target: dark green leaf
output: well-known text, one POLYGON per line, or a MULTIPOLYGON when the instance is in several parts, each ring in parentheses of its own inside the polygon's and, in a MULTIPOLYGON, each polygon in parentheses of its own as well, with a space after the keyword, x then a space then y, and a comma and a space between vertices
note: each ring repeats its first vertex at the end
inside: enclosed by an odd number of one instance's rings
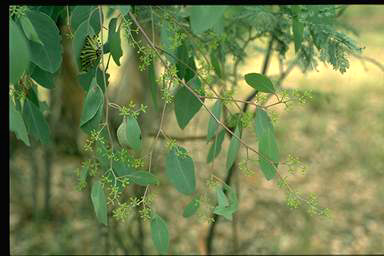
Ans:
POLYGON ((135 171, 128 174, 125 176, 129 178, 129 180, 136 184, 143 186, 154 184, 159 184, 159 182, 158 178, 151 173, 147 171, 135 171))
POLYGON ((169 62, 173 64, 177 63, 176 62, 176 60, 171 56, 176 56, 176 49, 174 48, 172 48, 172 38, 174 38, 174 34, 176 33, 171 30, 170 29, 170 23, 165 20, 163 26, 161 26, 160 30, 160 34, 161 46, 162 44, 164 50, 170 54, 166 54, 166 57, 169 62))
POLYGON ((85 123, 80 126, 81 129, 85 132, 89 134, 90 134, 92 130, 98 130, 100 127, 100 123, 102 120, 104 105, 104 98, 102 103, 99 107, 95 115, 89 120, 85 123))
POLYGON ((148 68, 148 71, 150 83, 150 87, 152 99, 154 106, 155 111, 157 112, 159 111, 158 100, 159 91, 158 86, 156 80, 155 67, 153 62, 152 60, 148 68))
POLYGON ((196 69, 193 53, 190 57, 189 52, 189 47, 185 40, 182 44, 182 45, 177 48, 176 52, 177 62, 176 61, 177 74, 180 79, 184 79, 185 83, 186 82, 190 81, 195 75, 196 69))
POLYGON ((187 151, 182 147, 179 146, 172 149, 168 154, 166 160, 166 174, 171 183, 172 183, 179 192, 184 194, 189 195, 195 192, 196 188, 195 179, 195 172, 194 165, 193 161, 191 157, 187 155, 187 151))
POLYGON ((198 197, 194 197, 191 202, 185 207, 183 213, 183 217, 187 218, 195 214, 198 209, 200 205, 200 202, 198 197))
POLYGON ((221 150, 221 146, 224 139, 225 133, 225 129, 222 129, 216 137, 215 135, 215 139, 210 148, 207 158, 207 163, 209 163, 214 159, 217 157, 221 150))
POLYGON ((52 89, 54 86, 54 74, 53 74, 42 69, 38 66, 34 65, 33 72, 31 75, 32 78, 40 85, 48 89, 52 89))
POLYGON ((32 134, 38 141, 39 139, 42 144, 47 144, 51 143, 50 131, 49 130, 48 124, 45 119, 42 113, 40 112, 39 107, 34 104, 29 100, 27 99, 24 104, 23 118, 24 118, 29 134, 32 134))
POLYGON ((53 20, 49 16, 44 13, 37 11, 33 11, 31 10, 27 12, 27 15, 37 33, 37 34, 43 45, 40 44, 33 41, 29 41, 31 52, 31 61, 42 69, 51 73, 55 73, 59 68, 62 62, 62 47, 60 42, 61 38, 58 28, 53 20))
POLYGON ((260 139, 259 144, 259 153, 261 154, 259 157, 259 161, 260 167, 264 175, 267 179, 267 180, 271 180, 275 175, 279 160, 278 150, 277 145, 274 134, 272 129, 266 129, 263 133, 260 139))
POLYGON ((201 6, 197 5, 195 6, 191 6, 189 11, 190 15, 190 20, 192 32, 196 34, 202 33, 211 28, 218 23, 223 15, 225 10, 228 6, 221 6, 219 5, 215 6, 199 5, 201 6))
POLYGON ((301 47, 302 41, 303 40, 304 24, 301 22, 296 18, 294 18, 293 21, 292 27, 294 39, 295 48, 295 52, 297 53, 301 47))
POLYGON ((222 75, 220 63, 217 55, 216 55, 214 51, 212 51, 210 56, 211 58, 211 62, 213 67, 216 74, 219 78, 222 78, 222 75))
POLYGON ((95 79, 94 80, 93 78, 91 87, 87 94, 85 98, 84 104, 80 120, 80 126, 82 126, 94 117, 103 103, 104 101, 104 96, 102 92, 95 79))
POLYGON ((151 231, 152 239, 156 248, 160 254, 168 254, 169 242, 169 234, 167 224, 160 216, 155 213, 152 213, 151 222, 151 231))
MULTIPOLYGON (((207 140, 210 141, 215 134, 215 133, 219 125, 219 124, 211 115, 208 123, 208 127, 207 140)), ((219 100, 217 100, 212 108, 212 112, 215 117, 219 120, 220 120, 222 105, 221 101, 219 100)))
POLYGON ((130 5, 116 5, 118 6, 113 6, 114 9, 118 9, 121 13, 123 16, 127 14, 132 9, 130 5))
POLYGON ((19 18, 20 23, 25 34, 28 39, 35 42, 40 44, 43 45, 43 41, 42 43, 37 33, 31 22, 27 16, 24 15, 19 18))
MULTIPOLYGON (((237 156, 238 151, 240 147, 240 141, 236 138, 233 136, 232 136, 228 151, 226 165, 226 169, 229 170, 232 166, 237 156)), ((237 126, 234 133, 237 137, 241 138, 241 128, 238 126, 237 126)))
POLYGON ((245 80, 247 83, 249 85, 255 89, 255 90, 268 93, 273 93, 276 91, 275 90, 271 81, 267 76, 257 73, 250 73, 245 75, 245 80))
POLYGON ((102 185, 100 181, 95 181, 97 182, 93 183, 91 194, 91 198, 97 218, 99 222, 105 224, 103 225, 108 225, 107 208, 106 196, 105 196, 102 185))
POLYGON ((102 70, 98 67, 97 66, 96 74, 97 78, 97 82, 101 89, 102 89, 103 93, 105 93, 105 87, 106 87, 107 86, 107 88, 109 84, 109 80, 110 74, 109 73, 105 73, 106 83, 106 85, 105 86, 104 79, 102 70))
POLYGON ((273 125, 267 113, 262 108, 258 107, 257 106, 255 120, 255 125, 256 135, 259 140, 260 140, 262 135, 266 130, 271 130, 273 133, 273 125))
POLYGON ((10 105, 9 112, 9 118, 10 130, 14 132, 15 132, 16 136, 18 139, 23 141, 26 145, 30 146, 30 142, 28 136, 27 129, 24 122, 22 115, 19 111, 16 110, 16 107, 11 99, 9 99, 9 107, 10 105))
MULTIPOLYGON (((200 109, 202 107, 202 103, 195 97, 193 93, 188 90, 184 85, 183 87, 179 88, 175 96, 175 112, 177 121, 180 128, 184 129, 190 121, 200 109)), ((187 83, 193 89, 201 89, 201 81, 196 77, 187 83)))
POLYGON ((119 28, 116 32, 116 28, 117 18, 112 18, 110 21, 109 25, 108 36, 108 41, 110 45, 110 49, 112 57, 115 63, 119 66, 120 66, 120 58, 122 55, 121 43, 120 34, 120 30, 119 28))
POLYGON ((9 72, 10 82, 13 84, 17 84, 20 77, 23 73, 28 67, 30 59, 30 54, 29 47, 25 38, 23 34, 20 30, 18 26, 10 18, 9 20, 9 72))
POLYGON ((130 147, 136 150, 140 149, 141 145, 141 132, 140 127, 136 119, 132 117, 126 117, 120 125, 117 131, 117 134, 118 140, 121 146, 126 147, 130 147))
POLYGON ((80 25, 85 21, 87 25, 92 27, 97 35, 100 31, 100 20, 99 11, 97 7, 95 6, 76 6, 72 12, 71 15, 71 27, 72 31, 76 31, 80 25), (90 17, 88 16, 93 15, 90 17))

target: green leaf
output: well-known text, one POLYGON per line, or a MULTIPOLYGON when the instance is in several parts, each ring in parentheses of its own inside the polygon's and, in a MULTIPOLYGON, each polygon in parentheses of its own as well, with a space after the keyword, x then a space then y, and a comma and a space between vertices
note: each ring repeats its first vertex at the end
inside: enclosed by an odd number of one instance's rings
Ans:
MULTIPOLYGON (((212 139, 215 134, 215 133, 218 128, 219 124, 211 115, 208 124, 208 128, 207 139, 208 141, 212 139)), ((221 101, 219 100, 217 100, 212 108, 212 112, 215 117, 219 120, 220 120, 222 105, 221 101)))
POLYGON ((107 226, 108 225, 107 208, 106 196, 105 196, 102 185, 100 181, 97 181, 92 185, 91 198, 97 218, 100 223, 102 223, 107 226))
POLYGON ((185 40, 184 40, 181 46, 179 46, 176 50, 176 56, 178 60, 176 61, 177 74, 180 79, 184 79, 185 83, 189 81, 195 76, 196 68, 193 54, 189 55, 189 47, 185 40))
POLYGON ((261 137, 266 130, 271 130, 273 133, 273 125, 271 120, 267 113, 262 108, 258 107, 256 109, 255 121, 255 125, 256 135, 259 140, 261 139, 261 137))
POLYGON ((40 112, 39 107, 34 104, 28 99, 27 99, 24 104, 23 116, 28 130, 29 134, 32 134, 38 141, 39 139, 42 144, 47 144, 51 143, 50 131, 49 130, 48 124, 45 119, 42 113, 40 112))
POLYGON ((147 171, 135 171, 131 173, 126 175, 133 183, 143 186, 154 184, 159 184, 159 182, 158 178, 151 173, 147 171))
POLYGON ((225 207, 229 206, 229 202, 222 188, 223 187, 217 187, 216 190, 217 197, 218 201, 219 207, 225 207))
POLYGON ((16 107, 10 97, 9 99, 9 107, 10 105, 9 112, 9 118, 10 130, 14 132, 19 140, 22 140, 26 145, 30 146, 30 142, 28 136, 27 129, 24 122, 22 115, 19 111, 16 110, 16 107))
POLYGON ((163 49, 172 55, 166 54, 166 56, 167 60, 171 63, 175 65, 176 61, 172 56, 176 56, 176 49, 174 48, 172 48, 172 38, 175 38, 175 32, 170 29, 171 28, 171 24, 165 20, 163 26, 161 26, 160 31, 160 36, 161 44, 164 48, 163 49))
MULTIPOLYGON (((228 153, 227 155, 226 168, 228 171, 232 166, 237 156, 238 151, 240 147, 240 141, 236 138, 233 135, 230 142, 228 153)), ((238 126, 237 126, 234 133, 237 137, 241 138, 241 128, 238 126)))
POLYGON ((140 149, 141 145, 141 132, 140 127, 136 119, 132 117, 126 117, 122 122, 118 128, 117 133, 118 140, 121 146, 126 147, 130 147, 136 150, 140 149))
POLYGON ((122 55, 121 43, 120 34, 120 30, 119 28, 116 32, 116 28, 117 18, 112 18, 110 21, 109 25, 108 36, 108 41, 110 45, 110 49, 112 57, 115 63, 119 66, 120 66, 120 58, 122 55))
POLYGON ((224 184, 224 188, 228 191, 228 200, 221 188, 220 188, 216 191, 220 191, 222 192, 217 192, 219 205, 214 209, 214 213, 220 215, 229 220, 232 220, 232 216, 237 210, 238 206, 238 202, 236 193, 231 187, 226 184, 224 184))
POLYGON ((96 82, 95 77, 92 81, 91 87, 88 92, 85 98, 84 104, 80 120, 80 126, 82 126, 93 118, 96 114, 103 103, 104 101, 104 96, 100 88, 96 82))
POLYGON ((222 75, 220 63, 217 55, 214 51, 212 51, 210 56, 212 65, 216 74, 219 78, 222 78, 222 75))
POLYGON ((158 100, 159 91, 158 86, 156 80, 155 67, 153 62, 152 60, 148 68, 148 71, 150 83, 150 87, 152 99, 154 106, 155 111, 157 112, 159 111, 158 100))
POLYGON ((190 15, 190 20, 192 32, 196 34, 199 34, 211 28, 218 23, 223 15, 225 10, 228 6, 219 6, 221 5, 213 6, 201 5, 197 5, 195 6, 191 6, 189 11, 190 15))
POLYGON ((19 19, 20 23, 25 34, 28 39, 37 43, 44 45, 39 38, 39 37, 36 31, 28 17, 23 15, 19 19))
POLYGON ((259 144, 259 152, 262 156, 259 156, 259 161, 260 167, 263 173, 267 180, 271 180, 275 175, 279 160, 278 150, 277 145, 274 134, 272 129, 266 129, 263 133, 260 139, 259 144), (272 160, 273 164, 271 162, 272 160))
POLYGON ((249 86, 250 85, 252 87, 256 90, 262 92, 270 93, 274 93, 276 91, 275 90, 271 81, 267 76, 257 73, 250 73, 245 75, 245 80, 249 86))
MULTIPOLYGON (((175 112, 177 121, 180 128, 184 129, 190 121, 200 109, 202 107, 202 103, 195 97, 193 93, 188 90, 184 85, 183 87, 179 88, 175 96, 175 112)), ((201 84, 200 80, 196 77, 195 77, 187 83, 191 88, 196 90, 201 88, 201 84)))
POLYGON ((76 31, 80 25, 84 22, 86 22, 87 26, 91 26, 97 35, 100 31, 100 20, 99 11, 97 7, 95 6, 76 6, 72 12, 71 15, 71 27, 72 31, 76 31), (90 13, 93 16, 89 17, 90 13))
POLYGON ((30 59, 30 53, 28 44, 23 34, 20 30, 18 26, 10 18, 9 20, 9 68, 9 72, 10 82, 13 84, 17 84, 20 77, 23 73, 28 67, 30 59))
POLYGON ((93 129, 98 130, 100 127, 100 123, 102 120, 104 105, 104 98, 103 101, 99 107, 95 115, 89 120, 85 123, 79 126, 85 132, 89 134, 90 134, 93 129))
POLYGON ((194 197, 191 202, 185 207, 183 213, 183 217, 187 218, 195 214, 198 209, 200 205, 200 202, 198 197, 194 197))
POLYGON ((40 67, 33 64, 31 65, 35 66, 33 68, 33 72, 31 75, 32 78, 40 85, 48 89, 52 89, 54 86, 54 74, 53 74, 42 69, 40 67))
POLYGON ((104 81, 103 73, 101 69, 98 66, 96 71, 95 69, 96 72, 97 82, 101 89, 102 89, 103 93, 105 93, 105 89, 106 89, 105 87, 108 87, 109 83, 109 79, 110 75, 109 73, 105 73, 106 82, 106 86, 105 86, 104 81))
POLYGON ((210 148, 207 158, 207 163, 211 163, 210 162, 217 157, 221 150, 221 146, 224 139, 225 133, 225 129, 222 129, 216 137, 215 135, 215 139, 210 148))
POLYGON ((168 154, 166 160, 166 174, 172 185, 174 185, 178 192, 189 195, 195 192, 196 188, 195 179, 195 172, 194 165, 193 161, 191 157, 187 155, 187 151, 182 147, 179 146, 172 149, 168 154))
POLYGON ((297 53, 301 47, 302 41, 303 40, 304 24, 300 22, 297 18, 294 18, 293 21, 292 27, 294 39, 295 51, 297 53))
POLYGON ((167 224, 158 214, 154 213, 152 213, 151 222, 151 231, 152 239, 156 248, 160 254, 168 254, 169 242, 169 234, 167 224))
POLYGON ((36 31, 39 38, 43 44, 37 43, 33 41, 29 41, 30 48, 31 52, 31 61, 42 69, 51 73, 55 73, 61 65, 62 61, 62 47, 60 42, 61 38, 58 28, 53 20, 49 16, 44 13, 37 11, 33 11, 31 10, 26 13, 28 17, 36 31))

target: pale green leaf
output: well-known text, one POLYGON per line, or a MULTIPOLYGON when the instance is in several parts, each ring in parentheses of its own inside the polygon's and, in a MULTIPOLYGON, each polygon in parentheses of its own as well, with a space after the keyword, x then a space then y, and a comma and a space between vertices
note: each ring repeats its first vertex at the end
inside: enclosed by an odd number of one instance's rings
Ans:
POLYGON ((260 141, 262 134, 267 130, 271 130, 273 133, 273 125, 271 120, 267 113, 262 108, 258 107, 256 108, 255 123, 256 136, 260 141))
POLYGON ((191 6, 189 10, 191 27, 193 33, 198 34, 202 33, 216 25, 221 19, 227 6, 221 5, 214 6, 204 5, 194 5, 196 6, 191 6))
POLYGON ((120 125, 117 131, 117 134, 118 140, 121 146, 126 147, 130 147, 136 150, 140 149, 141 145, 141 132, 140 127, 136 119, 132 117, 126 117, 120 125))
POLYGON ((125 176, 129 178, 129 180, 136 184, 143 186, 154 184, 159 184, 159 182, 158 178, 151 173, 147 171, 135 171, 128 174, 125 176))
POLYGON ((28 39, 37 43, 44 45, 41 41, 36 31, 31 22, 27 16, 24 15, 19 18, 20 23, 25 34, 28 39))
POLYGON ((279 159, 278 149, 274 134, 272 129, 266 129, 263 133, 260 139, 259 144, 259 152, 262 156, 259 156, 259 161, 260 167, 264 175, 267 179, 267 180, 271 180, 275 175, 276 173, 276 169, 278 165, 279 159))
POLYGON ((91 87, 86 95, 80 120, 80 126, 82 126, 94 117, 102 105, 104 101, 104 96, 101 89, 100 88, 96 82, 96 81, 95 77, 92 81, 91 87))

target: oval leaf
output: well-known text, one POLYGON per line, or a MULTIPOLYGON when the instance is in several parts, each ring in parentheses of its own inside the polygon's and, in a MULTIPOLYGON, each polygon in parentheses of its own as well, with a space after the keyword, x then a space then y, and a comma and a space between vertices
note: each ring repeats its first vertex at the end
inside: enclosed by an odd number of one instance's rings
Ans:
POLYGON ((218 135, 214 137, 216 138, 215 139, 210 148, 207 158, 207 163, 209 163, 212 161, 217 157, 221 150, 221 146, 224 139, 225 133, 225 129, 222 129, 218 135))
POLYGON ((25 34, 28 39, 35 42, 40 44, 43 45, 43 44, 39 38, 39 37, 36 31, 28 17, 23 15, 19 19, 20 23, 25 34))
POLYGON ((109 24, 108 37, 108 41, 110 45, 110 51, 113 59, 115 63, 119 66, 120 66, 120 58, 122 55, 121 43, 120 34, 120 30, 119 28, 116 32, 116 28, 117 18, 112 18, 109 24))
POLYGON ((28 11, 27 15, 37 33, 38 37, 43 44, 37 43, 33 41, 29 41, 30 46, 31 50, 31 59, 33 63, 34 63, 42 69, 51 73, 56 72, 59 68, 61 64, 62 60, 62 47, 60 42, 61 38, 58 28, 53 20, 49 16, 44 13, 37 11, 28 11))
POLYGON ((15 132, 16 136, 18 139, 23 141, 26 145, 30 146, 30 142, 28 136, 27 129, 25 125, 24 121, 20 112, 16 110, 16 107, 10 97, 9 102, 9 118, 10 130, 14 132, 15 132))
POLYGON ((71 25, 72 31, 76 31, 80 25, 81 24, 85 21, 87 22, 87 25, 92 27, 97 35, 100 31, 100 23, 99 10, 94 10, 98 8, 95 6, 76 6, 72 12, 71 17, 71 25), (90 13, 93 16, 89 17, 90 13), (89 19, 89 24, 88 22, 89 19))
POLYGON ((129 180, 136 184, 143 186, 154 184, 159 184, 159 182, 158 178, 151 173, 147 171, 135 171, 125 176, 129 178, 129 180))
POLYGON ((151 219, 151 233, 154 244, 159 253, 163 255, 168 253, 169 243, 169 234, 167 224, 160 216, 155 213, 153 213, 151 219))
POLYGON ((10 83, 17 84, 20 77, 23 73, 28 67, 30 59, 30 53, 28 44, 23 34, 20 30, 18 26, 10 19, 9 20, 9 67, 9 71, 10 83))
MULTIPOLYGON (((210 117, 208 124, 208 128, 207 139, 209 142, 215 134, 215 133, 219 125, 217 121, 211 116, 210 117)), ((212 108, 212 112, 215 117, 219 120, 220 120, 222 105, 221 101, 219 100, 218 99, 212 108)))
MULTIPOLYGON (((233 136, 232 136, 227 156, 226 167, 228 171, 232 166, 237 156, 238 151, 240 147, 240 142, 238 139, 233 136)), ((241 138, 241 128, 238 126, 237 126, 234 133, 237 137, 241 138)))
POLYGON ((255 90, 268 93, 273 93, 276 91, 275 90, 271 81, 267 76, 257 73, 250 73, 245 75, 245 80, 247 83, 249 85, 255 89, 255 90))
POLYGON ((183 213, 183 217, 187 218, 195 214, 198 209, 200 205, 200 201, 199 201, 198 197, 194 197, 191 202, 185 207, 183 213))
POLYGON ((24 104, 23 116, 26 125, 30 134, 32 134, 38 141, 39 139, 42 144, 47 144, 51 143, 50 131, 49 130, 48 124, 45 119, 39 108, 28 99, 27 99, 24 104))
POLYGON ((274 130, 268 129, 264 131, 259 142, 259 153, 262 155, 259 157, 259 161, 260 167, 264 175, 267 179, 267 180, 271 180, 275 175, 279 160, 278 150, 277 145, 273 131, 274 130), (271 163, 272 160, 274 164, 271 163))
POLYGON ((93 78, 91 86, 86 96, 81 116, 80 121, 80 126, 82 126, 94 117, 103 103, 104 101, 104 96, 100 88, 97 84, 95 78, 93 78))
MULTIPOLYGON (((175 113, 178 124, 181 129, 184 129, 190 121, 200 109, 202 107, 202 103, 184 86, 179 88, 175 96, 175 113)), ((201 81, 196 77, 188 82, 188 84, 191 88, 196 90, 201 88, 201 81)))
POLYGON ((100 182, 101 181, 97 181, 93 184, 91 194, 91 198, 98 221, 103 224, 106 225, 108 224, 107 210, 107 206, 106 197, 103 190, 102 185, 100 182))
POLYGON ((293 32, 295 49, 295 53, 297 53, 301 47, 302 41, 303 40, 304 24, 300 22, 297 18, 294 18, 293 21, 292 28, 293 32))
POLYGON ((195 6, 191 6, 189 11, 190 15, 190 20, 192 32, 196 34, 202 33, 211 28, 218 23, 223 15, 225 10, 228 6, 222 6, 218 5, 218 6, 197 5, 195 6))
POLYGON ((127 117, 129 118, 124 118, 123 122, 120 125, 117 131, 117 134, 118 140, 121 146, 126 147, 130 147, 136 150, 140 149, 141 145, 141 132, 140 127, 136 119, 132 117, 127 117))
POLYGON ((194 165, 193 161, 191 157, 187 155, 187 151, 182 147, 178 146, 177 148, 173 148, 168 154, 166 160, 166 174, 171 183, 172 183, 179 192, 184 194, 189 195, 195 192, 196 188, 195 181, 195 174, 194 165))
POLYGON ((262 135, 266 130, 271 130, 273 133, 273 127, 272 122, 270 118, 266 112, 261 108, 257 107, 256 111, 255 122, 256 137, 260 140, 262 135))
POLYGON ((33 72, 31 75, 32 78, 40 85, 48 89, 52 89, 54 86, 54 74, 53 74, 42 69, 38 66, 31 64, 35 67, 33 67, 33 72))

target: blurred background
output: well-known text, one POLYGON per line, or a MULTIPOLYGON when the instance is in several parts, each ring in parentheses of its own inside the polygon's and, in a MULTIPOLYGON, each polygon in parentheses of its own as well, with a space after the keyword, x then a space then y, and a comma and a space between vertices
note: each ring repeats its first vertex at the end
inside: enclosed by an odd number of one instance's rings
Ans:
MULTIPOLYGON (((371 254, 384 253, 384 124, 384 67, 351 55, 349 68, 344 75, 321 62, 314 72, 303 73, 297 68, 287 77, 282 86, 292 88, 313 89, 314 97, 308 103, 296 106, 289 110, 276 109, 277 117, 276 130, 281 159, 286 159, 289 153, 297 156, 308 168, 307 173, 289 176, 288 183, 304 196, 315 191, 321 206, 331 208, 331 219, 310 215, 304 208, 290 209, 286 204, 284 192, 275 183, 266 181, 260 172, 250 177, 237 172, 235 182, 241 184, 239 188, 239 207, 235 223, 221 219, 218 223, 212 252, 220 254, 371 254), (235 251, 233 243, 235 228, 237 242, 235 251)), ((77 178, 74 171, 86 157, 81 152, 76 152, 66 139, 56 140, 56 147, 50 163, 50 178, 46 178, 47 152, 39 145, 31 149, 20 143, 10 133, 10 242, 11 254, 104 254, 103 231, 95 218, 88 190, 81 192, 76 191, 77 178)), ((189 199, 180 196, 173 187, 169 186, 164 176, 165 140, 156 146, 156 156, 153 163, 163 183, 156 190, 157 196, 155 202, 156 210, 169 222, 170 254, 202 254, 209 224, 202 222, 195 216, 187 219, 182 217, 182 212, 189 199)), ((384 64, 384 5, 367 5, 363 6, 351 5, 346 10, 341 19, 354 27, 358 31, 360 44, 366 47, 362 54, 384 64)), ((222 151, 213 164, 207 165, 206 158, 209 148, 204 139, 178 142, 186 148, 194 160, 199 189, 205 185, 204 181, 213 173, 221 178, 225 176, 225 161, 229 143, 228 138, 224 142, 222 151)), ((109 228, 115 230, 110 236, 110 254, 140 254, 133 242, 139 229, 137 225, 128 221, 124 223, 111 221, 109 228)), ((201 110, 184 131, 178 127, 173 113, 166 116, 164 129, 169 135, 198 137, 206 134, 208 114, 201 110)), ((127 77, 111 61, 110 74, 111 88, 139 79, 139 75, 127 77)), ((247 61, 240 66, 239 73, 260 72, 262 59, 249 48, 247 61)), ((143 222, 142 243, 146 254, 156 254, 151 238, 149 222, 143 222)), ((243 98, 253 89, 240 80, 240 88, 234 98, 243 98)), ((268 75, 279 74, 278 62, 274 60, 270 65, 268 75)), ((248 129, 243 136, 256 144, 255 134, 248 129)), ((63 137, 72 135, 73 127, 62 131, 63 137)), ((130 54, 124 54, 125 68, 129 67, 130 54)), ((117 89, 111 93, 117 95, 121 94, 117 89)), ((41 90, 41 96, 47 95, 47 91, 41 90)), ((80 142, 73 142, 81 144, 83 134, 79 134, 80 142)), ((240 149, 240 159, 246 150, 240 149)), ((116 99, 120 103, 128 99, 116 99)), ((154 127, 159 124, 156 118, 154 127)))

